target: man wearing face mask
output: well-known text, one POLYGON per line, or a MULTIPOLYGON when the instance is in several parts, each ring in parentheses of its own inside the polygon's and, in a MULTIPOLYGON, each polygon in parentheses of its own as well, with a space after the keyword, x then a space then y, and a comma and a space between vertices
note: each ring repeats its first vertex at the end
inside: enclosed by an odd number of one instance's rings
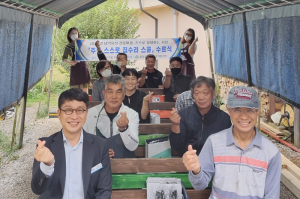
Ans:
MULTIPOLYGON (((122 74, 123 72, 127 67, 127 54, 123 53, 119 53, 117 56, 117 65, 112 64, 113 72, 113 74, 122 74)), ((100 46, 100 42, 96 40, 95 45, 96 46, 98 51, 97 55, 99 60, 107 60, 106 56, 105 55, 101 49, 100 46)))
POLYGON ((167 68, 165 72, 165 75, 162 80, 164 89, 165 99, 166 102, 175 102, 179 94, 180 94, 185 91, 189 90, 190 85, 192 81, 192 77, 188 75, 183 75, 182 72, 182 59, 179 57, 172 57, 169 62, 170 64, 170 70, 167 68))
POLYGON ((101 62, 100 60, 96 67, 96 71, 99 77, 100 78, 93 83, 92 98, 93 101, 103 101, 104 99, 103 89, 104 91, 105 89, 105 84, 104 82, 106 78, 112 75, 112 66, 110 62, 106 60, 102 60, 101 62))

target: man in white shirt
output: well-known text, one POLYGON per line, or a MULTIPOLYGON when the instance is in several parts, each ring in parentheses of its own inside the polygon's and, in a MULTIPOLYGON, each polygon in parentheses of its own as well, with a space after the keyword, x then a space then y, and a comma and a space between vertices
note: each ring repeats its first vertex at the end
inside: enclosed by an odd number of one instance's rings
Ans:
POLYGON ((131 158, 135 157, 135 156, 133 151, 138 147, 139 139, 138 135, 139 121, 139 117, 137 112, 130 108, 126 106, 122 103, 124 99, 125 95, 125 79, 120 75, 115 74, 110 76, 105 79, 104 101, 100 104, 90 109, 87 118, 87 120, 83 128, 88 132, 108 139, 109 155, 110 158, 114 157, 117 158, 131 158))

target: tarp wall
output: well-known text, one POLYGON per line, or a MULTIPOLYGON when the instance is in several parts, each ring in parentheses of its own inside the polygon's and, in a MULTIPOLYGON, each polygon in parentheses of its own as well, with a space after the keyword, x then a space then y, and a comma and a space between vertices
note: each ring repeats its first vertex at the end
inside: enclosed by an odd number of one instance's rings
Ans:
MULTIPOLYGON (((30 14, 6 8, 4 9, 10 13, 13 13, 9 19, 9 15, 3 15, 1 11, 0 20, 0 53, 1 57, 0 66, 0 111, 21 98, 23 94, 28 45, 30 24, 30 14)), ((40 17, 34 17, 38 20, 35 20, 36 24, 34 24, 33 34, 30 70, 29 83, 29 87, 36 83, 48 70, 50 65, 50 60, 52 37, 53 26, 47 22, 45 23, 40 20, 41 24, 37 22, 40 17)))
MULTIPOLYGON (((253 84, 259 88, 264 89, 277 96, 282 98, 300 109, 300 48, 299 35, 300 29, 299 25, 300 21, 300 16, 256 20, 247 22, 247 29, 249 41, 250 55, 251 75, 253 84)), ((246 70, 245 51, 243 37, 243 26, 241 21, 237 23, 222 25, 213 27, 214 41, 214 49, 215 67, 216 73, 234 78, 238 78, 246 82, 247 80, 246 70)))

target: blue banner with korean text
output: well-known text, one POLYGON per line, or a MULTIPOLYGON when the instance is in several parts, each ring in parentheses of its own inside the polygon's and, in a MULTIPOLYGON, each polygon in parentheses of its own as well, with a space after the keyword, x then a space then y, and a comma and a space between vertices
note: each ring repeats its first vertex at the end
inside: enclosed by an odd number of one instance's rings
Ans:
POLYGON ((169 59, 173 57, 180 56, 180 38, 157 38, 153 39, 98 39, 76 40, 76 50, 75 55, 76 61, 99 61, 97 55, 97 49, 95 45, 96 40, 100 42, 100 47, 102 51, 106 56, 107 60, 116 60, 117 54, 120 53, 126 53, 128 57, 128 60, 138 60, 145 59, 146 55, 150 54, 154 54, 157 59, 169 59))

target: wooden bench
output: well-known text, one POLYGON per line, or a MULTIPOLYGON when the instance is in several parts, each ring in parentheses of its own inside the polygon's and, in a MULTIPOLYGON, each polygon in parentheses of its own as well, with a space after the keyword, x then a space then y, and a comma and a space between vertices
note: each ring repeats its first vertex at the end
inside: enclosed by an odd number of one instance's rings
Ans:
MULTIPOLYGON (((150 110, 170 110, 175 107, 175 102, 150 102, 149 105, 150 110)), ((99 101, 91 101, 93 102, 89 102, 89 109, 97 105, 101 104, 101 102, 99 101)))
MULTIPOLYGON (((160 124, 140 124, 139 127, 139 145, 137 149, 135 150, 135 154, 137 158, 144 158, 145 156, 145 140, 162 137, 165 137, 169 135, 171 128, 171 123, 164 123, 160 124)), ((172 150, 172 156, 178 156, 178 152, 172 150)))
POLYGON ((207 199, 211 192, 210 188, 204 190, 198 191, 194 190, 191 185, 188 178, 188 173, 182 162, 181 158, 147 159, 146 158, 140 159, 132 158, 134 159, 111 159, 111 165, 113 181, 112 188, 113 189, 111 198, 116 199, 132 198, 135 199, 147 199, 146 186, 146 181, 148 177, 171 177, 180 178, 186 187, 187 193, 190 199, 207 199))
POLYGON ((153 95, 164 95, 163 88, 138 88, 138 90, 145 92, 147 94, 150 92, 148 91, 153 92, 153 95))
MULTIPOLYGON (((147 94, 150 92, 148 91, 153 92, 153 95, 164 95, 163 88, 138 88, 138 90, 145 92, 147 94)), ((92 95, 92 89, 90 89, 92 88, 88 89, 88 94, 91 95, 92 95)))

